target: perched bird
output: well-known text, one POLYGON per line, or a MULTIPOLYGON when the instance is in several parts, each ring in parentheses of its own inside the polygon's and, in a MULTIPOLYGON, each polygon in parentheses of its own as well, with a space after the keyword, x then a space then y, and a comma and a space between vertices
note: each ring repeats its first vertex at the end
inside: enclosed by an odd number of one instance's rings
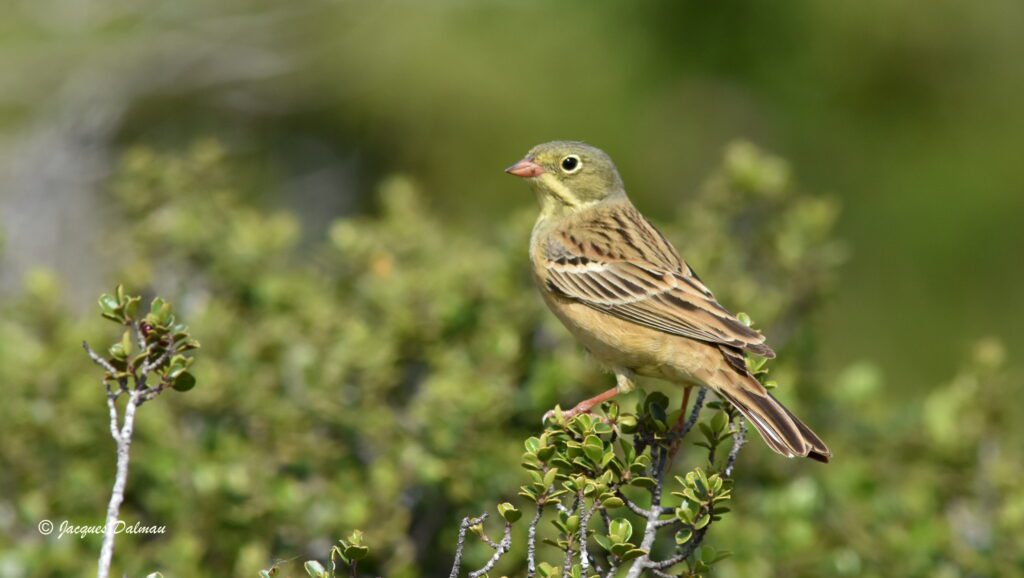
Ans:
POLYGON ((530 252, 534 276, 546 304, 588 351, 616 374, 617 386, 577 405, 566 416, 588 412, 595 406, 635 387, 633 378, 637 375, 659 378, 685 387, 684 404, 692 386, 708 387, 733 406, 753 424, 769 447, 786 457, 803 456, 827 463, 832 454, 820 438, 775 399, 748 370, 743 351, 770 358, 775 356, 762 334, 749 328, 718 303, 712 293, 680 256, 666 238, 638 212, 627 196, 620 175, 607 153, 581 142, 557 141, 539 145, 505 172, 530 181, 542 208, 531 235, 530 252))

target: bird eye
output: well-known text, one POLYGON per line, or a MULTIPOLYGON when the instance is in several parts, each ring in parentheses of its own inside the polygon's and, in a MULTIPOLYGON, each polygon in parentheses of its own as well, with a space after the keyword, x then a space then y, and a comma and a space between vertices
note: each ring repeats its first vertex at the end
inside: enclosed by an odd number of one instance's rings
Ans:
POLYGON ((577 172, 581 167, 581 161, 578 155, 568 155, 561 160, 561 168, 565 173, 570 174, 577 172))

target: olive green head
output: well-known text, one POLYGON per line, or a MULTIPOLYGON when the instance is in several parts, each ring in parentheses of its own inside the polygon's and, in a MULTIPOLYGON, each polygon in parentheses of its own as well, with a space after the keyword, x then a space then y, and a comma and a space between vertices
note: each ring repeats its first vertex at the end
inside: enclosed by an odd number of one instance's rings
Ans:
POLYGON ((505 170, 510 174, 529 180, 541 199, 542 204, 546 210, 572 211, 588 207, 606 200, 626 198, 622 181, 614 164, 608 155, 599 149, 581 142, 569 141, 553 141, 533 147, 522 160, 505 170))

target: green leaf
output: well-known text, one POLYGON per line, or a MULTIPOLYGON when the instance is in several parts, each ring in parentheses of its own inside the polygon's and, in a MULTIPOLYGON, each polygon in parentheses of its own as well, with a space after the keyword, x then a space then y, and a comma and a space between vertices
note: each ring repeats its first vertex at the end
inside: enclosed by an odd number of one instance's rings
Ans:
POLYGON ((626 542, 632 537, 632 525, 628 519, 618 519, 611 522, 609 526, 609 534, 615 542, 626 542))
POLYGON ((634 547, 631 543, 625 542, 613 543, 611 550, 610 550, 612 554, 621 558, 628 552, 634 549, 634 547))
POLYGON ((683 545, 687 543, 693 536, 693 532, 689 529, 682 529, 676 533, 675 538, 677 545, 683 545))
POLYGON ((185 392, 193 389, 196 383, 195 377, 190 372, 183 372, 177 376, 174 380, 172 388, 180 392, 185 392))
POLYGON ((638 427, 638 422, 636 417, 632 415, 624 415, 618 419, 617 424, 623 434, 632 434, 636 432, 638 427))
POLYGON ((122 337, 120 343, 124 352, 125 352, 126 357, 131 355, 133 352, 133 344, 131 332, 127 330, 123 332, 122 337))
POLYGON ((583 449, 588 459, 595 464, 600 464, 603 456, 604 450, 603 442, 597 436, 589 435, 584 439, 583 449))
POLYGON ((647 477, 637 477, 630 480, 630 484, 632 485, 650 490, 656 489, 656 482, 653 478, 647 477))
POLYGON ((357 561, 366 557, 369 551, 368 547, 359 545, 350 545, 344 549, 344 553, 345 557, 353 561, 357 561))
POLYGON ((544 474, 542 483, 544 484, 545 488, 549 488, 554 484, 559 471, 558 468, 550 468, 548 472, 544 474))
POLYGON ((602 501, 602 507, 607 509, 624 507, 625 503, 620 497, 613 496, 602 501))
POLYGON ((556 450, 555 446, 548 446, 541 448, 536 452, 536 456, 539 460, 543 462, 549 460, 554 454, 556 450))
POLYGON ((112 357, 118 360, 124 361, 127 357, 127 353, 124 349, 124 346, 120 343, 116 343, 109 348, 109 352, 112 357))
POLYGON ((712 418, 711 423, 711 427, 714 432, 720 432, 724 431, 726 427, 728 422, 728 418, 725 412, 717 412, 712 418))
POLYGON ((497 506, 497 509, 500 515, 509 523, 514 523, 520 519, 522 515, 522 513, 510 503, 506 502, 497 506))
POLYGON ((532 454, 536 454, 541 447, 541 442, 539 438, 535 437, 531 437, 524 441, 525 448, 528 452, 532 454))
POLYGON ((605 550, 611 552, 613 544, 609 537, 602 534, 595 533, 593 537, 598 544, 605 550))
POLYGON ((305 562, 304 567, 310 578, 328 578, 329 575, 319 562, 314 560, 305 562))
POLYGON ((621 561, 625 562, 631 560, 635 559, 647 554, 647 550, 635 548, 626 552, 620 556, 621 561))
POLYGON ((108 294, 102 294, 98 302, 102 312, 108 315, 114 315, 120 308, 120 304, 116 297, 108 294))
POLYGON ((129 297, 124 307, 124 311, 126 318, 131 319, 135 319, 138 311, 138 307, 141 300, 141 298, 136 296, 132 296, 134 297, 129 297))

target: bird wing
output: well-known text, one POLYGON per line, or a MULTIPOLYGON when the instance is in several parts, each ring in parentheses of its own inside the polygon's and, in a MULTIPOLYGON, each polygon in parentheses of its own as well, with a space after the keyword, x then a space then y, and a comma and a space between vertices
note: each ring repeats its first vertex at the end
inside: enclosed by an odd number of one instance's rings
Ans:
POLYGON ((713 295, 661 234, 630 204, 598 211, 546 236, 541 245, 542 281, 550 291, 627 321, 666 333, 747 350, 766 357, 775 357, 772 349, 764 344, 764 336, 745 325, 716 301, 713 295))

